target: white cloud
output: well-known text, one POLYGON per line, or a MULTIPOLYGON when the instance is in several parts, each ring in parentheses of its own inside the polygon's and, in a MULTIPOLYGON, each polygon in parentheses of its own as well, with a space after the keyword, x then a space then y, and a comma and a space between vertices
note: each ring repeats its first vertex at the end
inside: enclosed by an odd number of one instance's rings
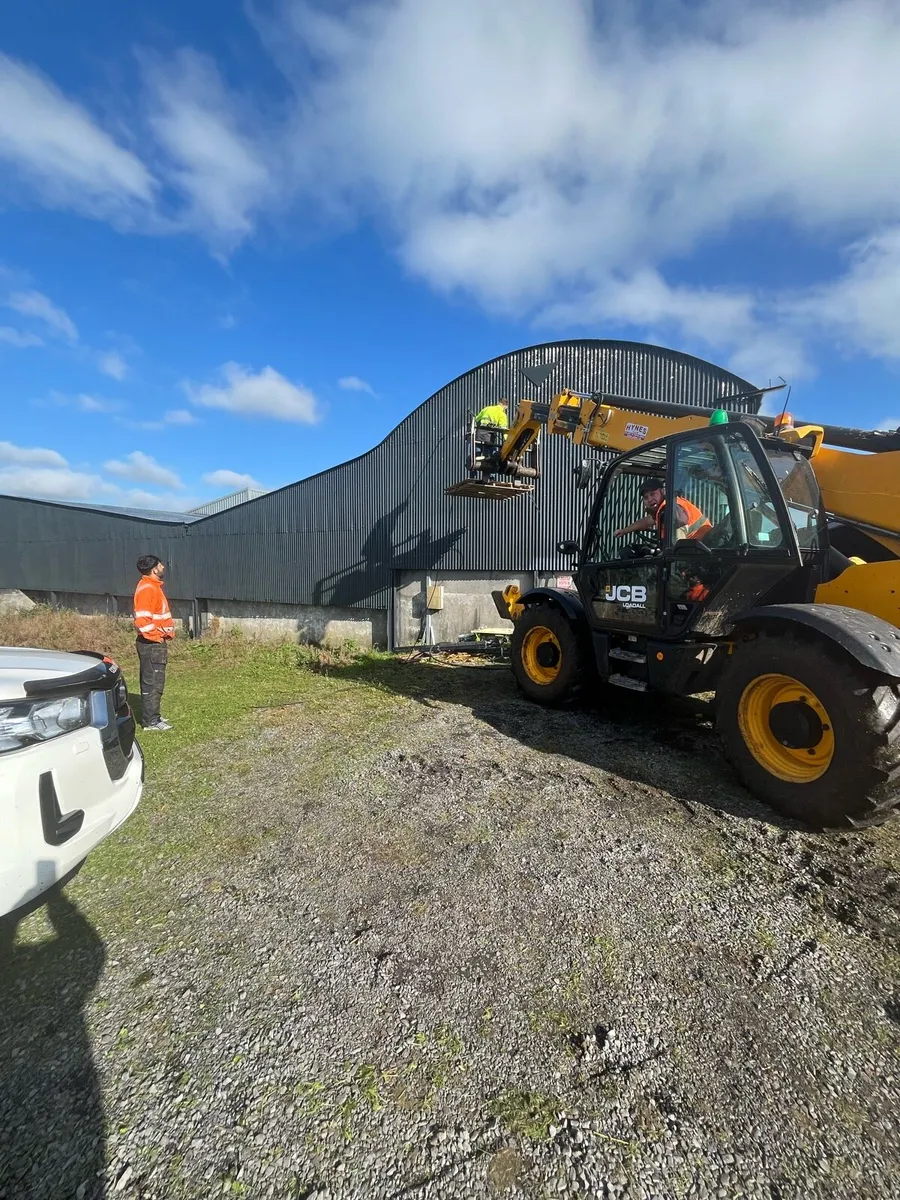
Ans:
POLYGON ((888 432, 900 432, 900 415, 887 418, 876 426, 876 430, 888 432))
POLYGON ((119 410, 121 406, 118 402, 87 394, 79 394, 76 398, 76 403, 81 411, 90 413, 105 414, 113 413, 119 410))
POLYGON ((257 372, 230 361, 220 369, 221 383, 196 385, 187 381, 183 386, 190 400, 197 405, 220 409, 245 416, 260 417, 311 424, 318 420, 317 400, 313 393, 301 385, 292 383, 269 365, 257 372))
POLYGON ((0 342, 18 348, 25 348, 37 346, 43 344, 42 339, 33 333, 21 331, 8 326, 0 326, 0 342))
MULTIPOLYGON (((0 155, 13 165, 0 194, 20 199, 24 183, 44 202, 154 233, 192 231, 222 255, 253 234, 262 220, 292 216, 299 232, 366 222, 384 231, 406 268, 440 292, 462 291, 489 309, 524 318, 570 301, 573 313, 593 313, 594 333, 625 324, 651 340, 660 330, 730 360, 743 373, 808 371, 818 342, 836 338, 846 352, 895 358, 892 230, 900 226, 900 9, 895 0, 827 0, 781 4, 680 0, 642 5, 596 5, 587 0, 351 0, 330 7, 311 0, 285 0, 253 10, 267 50, 284 75, 262 99, 227 83, 211 60, 189 51, 142 63, 143 88, 131 122, 118 106, 119 145, 99 119, 28 67, 0 57, 0 155), (720 238, 772 221, 831 252, 842 245, 857 245, 850 267, 792 291, 743 286, 715 262, 720 238), (679 286, 679 265, 695 253, 704 269, 704 288, 679 286)), ((205 392, 216 406, 242 411, 228 382, 205 392)))
POLYGON ((131 429, 147 432, 160 432, 171 426, 185 427, 200 424, 198 418, 188 410, 184 409, 166 411, 160 420, 137 421, 120 418, 121 423, 131 429))
POLYGON ((109 460, 104 465, 104 470, 110 474, 135 481, 153 484, 174 489, 178 489, 184 486, 176 472, 159 464, 154 458, 140 451, 135 451, 126 456, 125 460, 109 460))
MULTIPOLYGON (((345 6, 332 15, 307 3, 290 4, 291 24, 265 27, 268 45, 298 93, 293 153, 305 188, 329 211, 374 217, 391 225, 404 263, 438 290, 464 289, 488 308, 521 316, 573 297, 572 313, 591 311, 605 324, 629 324, 647 336, 666 328, 709 348, 726 348, 742 371, 809 370, 809 345, 821 335, 812 316, 782 309, 787 297, 742 287, 718 288, 713 265, 707 289, 665 284, 678 261, 746 221, 781 221, 830 245, 900 220, 900 50, 900 10, 891 0, 834 0, 814 7, 684 3, 652 7, 648 23, 577 0, 523 0, 511 7, 506 0, 394 0, 345 6), (310 86, 309 55, 319 68, 310 86)), ((864 322, 853 319, 854 289, 828 290, 821 297, 807 296, 845 335, 846 347, 878 355, 891 352, 895 303, 866 284, 871 307, 864 322)))
POLYGON ((121 411, 122 403, 104 397, 86 393, 81 393, 73 396, 54 390, 50 390, 47 400, 34 400, 35 404, 40 407, 45 407, 49 405, 75 408, 82 412, 96 414, 111 414, 121 411))
POLYGON ((821 329, 834 336, 846 350, 863 350, 874 357, 900 360, 900 223, 859 242, 849 249, 849 269, 838 279, 799 292, 786 294, 778 301, 778 316, 786 323, 821 329))
POLYGON ((68 466, 66 459, 56 451, 44 448, 27 448, 17 446, 7 441, 1 441, 0 446, 0 463, 9 463, 26 466, 41 467, 57 467, 64 468, 68 466))
MULTIPOLYGON (((227 250, 252 230, 257 209, 275 193, 271 180, 278 177, 266 162, 266 147, 272 143, 267 130, 256 128, 248 104, 231 95, 222 83, 214 63, 195 53, 183 50, 169 62, 143 63, 146 83, 143 108, 127 131, 136 151, 121 147, 86 108, 69 98, 34 68, 0 54, 0 160, 8 164, 2 191, 21 201, 31 194, 48 207, 68 210, 145 232, 172 233, 188 229, 227 250)), ((116 123, 124 129, 126 121, 117 97, 116 123)))
POLYGON ((50 499, 86 501, 95 495, 101 482, 97 476, 65 468, 35 467, 0 469, 0 494, 27 496, 50 499))
POLYGON ((167 411, 164 415, 163 420, 165 424, 180 426, 187 426, 197 424, 198 420, 189 410, 181 409, 167 411))
POLYGON ((593 330, 613 325, 635 330, 652 343, 686 345, 697 352, 726 357, 730 369, 760 385, 776 373, 797 377, 811 372, 804 347, 804 330, 792 323, 778 322, 774 317, 771 298, 740 289, 672 286, 656 271, 646 270, 624 279, 611 276, 594 290, 571 301, 549 307, 540 316, 540 323, 555 329, 584 327, 593 330))
POLYGON ((190 51, 182 51, 169 65, 155 64, 147 69, 151 98, 150 124, 167 160, 167 176, 187 200, 187 210, 180 219, 228 249, 252 231, 255 212, 272 192, 272 183, 264 152, 265 136, 253 137, 248 109, 228 93, 212 61, 190 51))
POLYGON ((78 332, 74 323, 65 311, 56 305, 44 294, 34 290, 13 292, 6 300, 6 306, 23 315, 32 317, 42 322, 50 332, 71 342, 78 341, 78 332))
POLYGON ((183 511, 202 503, 202 499, 185 493, 181 481, 175 473, 159 466, 154 460, 137 452, 129 456, 126 462, 106 463, 106 469, 118 476, 176 489, 168 492, 152 492, 143 488, 128 488, 104 479, 89 469, 72 469, 61 454, 52 449, 23 447, 0 441, 0 494, 92 503, 183 511))
POLYGON ((346 390, 363 392, 375 396, 374 390, 368 382, 354 375, 341 377, 338 381, 338 386, 342 389, 346 390))
MULTIPOLYGON (((118 145, 96 122, 84 108, 66 97, 36 70, 0 54, 0 156, 18 178, 32 187, 42 202, 52 208, 70 209, 91 216, 122 218, 133 205, 146 206, 153 201, 154 182, 147 168, 134 154, 118 145)), ((5 192, 11 190, 12 179, 7 168, 5 192)))
POLYGON ((98 358, 98 369, 104 374, 118 381, 124 380, 129 370, 128 364, 122 356, 115 351, 101 352, 98 358))
POLYGON ((251 476, 247 474, 243 474, 226 469, 220 469, 203 475, 203 482, 215 487, 236 490, 248 489, 262 490, 262 485, 251 476))
POLYGON ((848 247, 846 271, 829 281, 805 287, 766 291, 670 286, 656 271, 643 271, 625 280, 609 277, 593 291, 544 310, 540 318, 550 326, 591 326, 612 322, 672 338, 703 350, 727 355, 730 368, 758 383, 777 372, 797 378, 814 372, 808 348, 825 337, 846 354, 862 353, 887 361, 900 361, 900 324, 895 317, 900 310, 900 223, 848 247))
POLYGON ((857 0, 799 7, 676 4, 643 29, 620 17, 592 22, 594 7, 580 0, 523 0, 511 7, 506 0, 401 0, 344 8, 332 17, 306 4, 294 4, 295 58, 280 55, 301 88, 308 76, 304 46, 321 67, 303 111, 314 115, 300 125, 301 162, 328 187, 370 197, 395 222, 406 262, 438 287, 464 287, 489 304, 516 307, 578 278, 656 264, 746 216, 782 216, 806 226, 882 219, 899 211, 900 129, 888 118, 900 104, 900 23, 896 6, 886 0, 857 0))
POLYGON ((124 488, 104 480, 98 475, 85 471, 78 471, 67 468, 55 469, 36 467, 0 468, 0 494, 121 507, 134 507, 176 512, 182 512, 204 503, 201 497, 188 495, 184 492, 153 492, 139 488, 124 488))

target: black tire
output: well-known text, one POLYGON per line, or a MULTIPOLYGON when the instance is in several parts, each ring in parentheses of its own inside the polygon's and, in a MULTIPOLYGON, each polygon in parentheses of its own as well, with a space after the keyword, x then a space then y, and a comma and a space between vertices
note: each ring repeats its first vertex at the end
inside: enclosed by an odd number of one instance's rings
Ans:
POLYGON ((519 689, 530 699, 545 706, 562 707, 573 705, 583 698, 588 684, 595 676, 588 633, 576 624, 558 607, 547 604, 529 605, 516 621, 511 646, 511 665, 519 689), (558 643, 558 658, 555 677, 550 682, 540 683, 531 676, 523 659, 523 648, 527 646, 530 633, 541 629, 549 631, 558 643))
POLYGON ((815 828, 861 827, 883 823, 900 800, 900 687, 898 681, 864 668, 834 644, 815 634, 765 628, 754 640, 737 644, 717 692, 717 727, 727 755, 744 784, 758 798, 780 812, 815 828), (789 676, 810 690, 827 711, 834 744, 829 766, 816 780, 797 782, 780 778, 761 763, 744 740, 740 720, 742 697, 750 684, 768 674, 789 676))

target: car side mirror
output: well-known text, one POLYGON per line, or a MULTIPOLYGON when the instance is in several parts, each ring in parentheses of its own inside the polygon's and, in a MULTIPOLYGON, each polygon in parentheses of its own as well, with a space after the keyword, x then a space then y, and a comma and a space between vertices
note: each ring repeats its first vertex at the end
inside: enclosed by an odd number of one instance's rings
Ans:
POLYGON ((581 550, 578 542, 574 540, 569 539, 563 540, 557 543, 557 552, 562 555, 571 556, 577 556, 581 550))

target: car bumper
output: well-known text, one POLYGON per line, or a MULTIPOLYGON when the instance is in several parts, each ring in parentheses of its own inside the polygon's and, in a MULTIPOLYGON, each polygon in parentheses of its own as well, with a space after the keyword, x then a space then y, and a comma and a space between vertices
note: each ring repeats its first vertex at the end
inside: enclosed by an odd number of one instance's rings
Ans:
POLYGON ((112 779, 104 755, 101 731, 90 727, 1 757, 0 767, 0 915, 19 910, 75 870, 91 850, 128 818, 141 799, 144 776, 143 756, 136 740, 130 748, 125 769, 118 779, 112 779))

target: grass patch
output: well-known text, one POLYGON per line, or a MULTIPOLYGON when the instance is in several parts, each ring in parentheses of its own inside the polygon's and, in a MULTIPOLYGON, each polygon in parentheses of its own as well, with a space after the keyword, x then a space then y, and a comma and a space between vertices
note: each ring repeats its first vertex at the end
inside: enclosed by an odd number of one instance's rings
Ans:
POLYGON ((549 1033, 557 1036, 562 1035, 571 1050, 571 1036, 584 1027, 595 1023, 594 1010, 609 994, 617 990, 619 953, 617 945, 608 935, 597 935, 584 944, 566 972, 559 978, 537 989, 531 1006, 527 1012, 528 1025, 535 1034, 549 1033))
POLYGON ((294 1088, 297 1106, 305 1116, 323 1120, 328 1125, 339 1130, 344 1141, 349 1142, 354 1138, 356 1117, 365 1112, 376 1114, 383 1108, 385 1088, 393 1082, 393 1074, 372 1063, 355 1064, 347 1062, 344 1066, 344 1076, 331 1085, 315 1079, 301 1081, 294 1088))
POLYGON ((525 1090, 512 1090, 504 1093, 489 1103, 488 1110, 509 1133, 523 1137, 534 1142, 545 1142, 550 1140, 550 1128, 558 1119, 563 1104, 559 1097, 525 1090))
POLYGON ((29 647, 64 651, 89 650, 109 655, 122 663, 136 656, 134 647, 135 631, 129 619, 106 616, 87 617, 71 611, 54 609, 49 606, 40 605, 27 612, 3 614, 0 618, 0 645, 29 647))
MULTIPOLYGON (((392 726, 407 701, 366 684, 330 675, 332 667, 366 659, 350 646, 329 650, 287 643, 275 645, 228 634, 198 641, 178 638, 172 643, 162 710, 173 726, 171 733, 140 735, 147 776, 143 800, 124 827, 94 850, 72 890, 97 917, 104 908, 120 930, 139 917, 145 924, 162 919, 171 907, 172 875, 191 867, 207 869, 214 875, 227 874, 229 864, 249 854, 284 827, 285 821, 306 803, 314 805, 329 781, 367 756, 392 743, 392 726), (266 806, 265 779, 276 762, 281 805, 266 806), (277 763, 278 752, 285 741, 291 744, 291 763, 277 763)), ((137 687, 138 667, 133 631, 128 621, 38 608, 29 613, 0 617, 0 644, 102 651, 119 661, 133 696, 137 687)))

